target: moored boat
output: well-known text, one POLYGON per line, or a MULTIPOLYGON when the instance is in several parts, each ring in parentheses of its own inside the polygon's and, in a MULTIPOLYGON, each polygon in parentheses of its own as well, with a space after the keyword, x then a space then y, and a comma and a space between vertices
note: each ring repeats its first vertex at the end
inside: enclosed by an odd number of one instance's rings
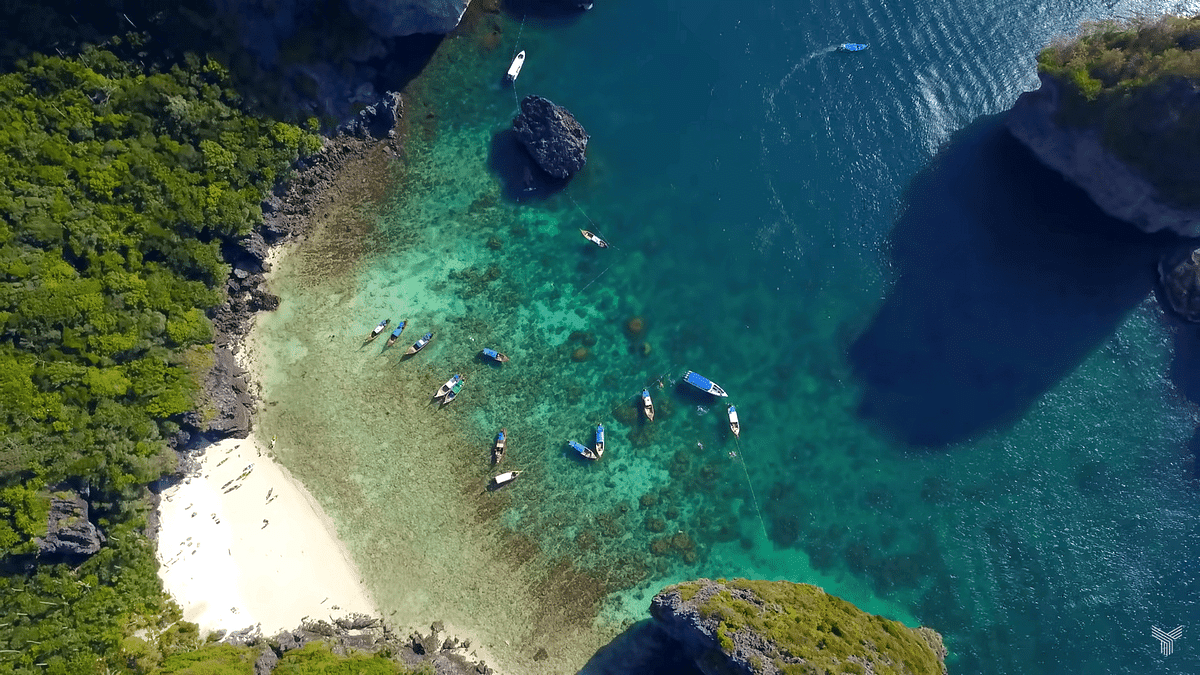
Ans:
POLYGON ((740 437, 740 425, 737 412, 734 405, 729 405, 727 410, 730 427, 732 432, 736 437, 740 437))
POLYGON ((597 457, 597 458, 602 457, 605 449, 605 443, 604 428, 602 424, 598 424, 595 433, 595 440, 593 450, 597 457))
POLYGON ((382 321, 378 324, 364 340, 364 344, 369 343, 378 337, 387 327, 390 323, 390 318, 382 321))
POLYGON ((495 361, 502 363, 508 362, 510 360, 508 356, 495 350, 489 348, 485 348, 481 351, 482 355, 495 361))
POLYGON ((585 458, 592 460, 596 460, 600 457, 593 450, 573 440, 568 440, 567 442, 569 446, 585 458))
POLYGON ((461 390, 465 382, 465 378, 460 378, 442 398, 442 404, 443 406, 453 401, 461 390))
POLYGON ((710 380, 692 371, 688 371, 683 379, 689 385, 718 397, 727 397, 728 395, 722 388, 710 380))
POLYGON ((392 332, 388 340, 385 345, 385 348, 391 347, 398 339, 406 326, 408 320, 402 320, 392 332))
POLYGON ((504 456, 506 448, 507 433, 505 428, 502 428, 496 438, 492 451, 492 466, 498 465, 504 456))
POLYGON ((844 43, 838 46, 838 51, 851 52, 855 52, 864 50, 867 48, 867 44, 856 43, 844 43))
POLYGON ((440 399, 446 396, 451 391, 454 386, 460 382, 464 377, 460 374, 455 374, 439 388, 433 397, 435 399, 440 399))
POLYGON ((516 55, 511 63, 509 68, 506 73, 506 82, 511 83, 515 81, 519 75, 526 57, 526 52, 523 50, 516 55))
POLYGON ((523 472, 521 471, 510 471, 498 475, 493 478, 489 488, 490 490, 494 490, 512 482, 523 472))
POLYGON ((609 247, 609 243, 599 236, 585 229, 580 229, 582 236, 589 241, 602 248, 605 248, 609 247))
POLYGON ((434 334, 430 332, 427 333, 415 343, 406 351, 406 355, 411 355, 416 353, 426 346, 432 338, 434 334))
POLYGON ((643 411, 648 422, 654 420, 654 405, 650 396, 648 389, 644 389, 641 394, 642 406, 643 411))

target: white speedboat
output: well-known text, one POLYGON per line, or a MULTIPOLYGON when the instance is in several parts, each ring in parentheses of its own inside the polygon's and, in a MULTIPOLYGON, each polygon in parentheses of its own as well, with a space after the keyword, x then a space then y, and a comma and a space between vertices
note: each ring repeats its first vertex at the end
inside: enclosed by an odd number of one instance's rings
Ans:
POLYGON ((511 63, 506 75, 506 81, 510 83, 514 82, 518 77, 526 57, 525 51, 521 50, 515 57, 511 63))

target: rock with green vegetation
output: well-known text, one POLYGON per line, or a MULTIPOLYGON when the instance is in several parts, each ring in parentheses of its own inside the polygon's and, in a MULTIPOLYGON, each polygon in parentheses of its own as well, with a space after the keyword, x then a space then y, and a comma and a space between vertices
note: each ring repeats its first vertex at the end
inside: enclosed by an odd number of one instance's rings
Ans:
POLYGON ((650 610, 653 617, 670 635, 681 643, 705 675, 757 674, 834 675, 843 673, 859 675, 944 675, 946 650, 938 633, 928 628, 913 629, 894 621, 862 612, 850 603, 810 585, 781 581, 702 579, 667 587, 653 598, 650 610))
POLYGON ((1188 237, 1200 236, 1200 18, 1167 17, 1085 25, 1081 36, 1052 44, 1038 56, 1040 89, 1023 94, 1007 117, 1008 129, 1046 164, 1083 189, 1108 214, 1131 223, 1146 232, 1170 231, 1188 237))

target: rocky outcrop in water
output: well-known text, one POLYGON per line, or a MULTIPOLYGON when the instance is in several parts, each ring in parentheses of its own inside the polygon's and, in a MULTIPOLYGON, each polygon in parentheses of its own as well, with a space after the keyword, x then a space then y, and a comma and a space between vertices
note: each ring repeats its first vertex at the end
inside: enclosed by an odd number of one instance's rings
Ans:
POLYGON ((868 614, 814 586, 783 581, 718 580, 701 579, 665 588, 653 598, 650 613, 670 637, 678 641, 705 675, 770 675, 783 672, 826 673, 895 673, 899 675, 944 675, 946 650, 939 634, 928 628, 911 629, 899 623, 868 614))
POLYGON ((521 112, 513 119, 513 128, 519 140, 542 169, 554 178, 565 179, 582 169, 586 162, 585 152, 589 136, 568 110, 536 95, 528 95, 520 103, 521 112))
POLYGON ((90 556, 100 550, 104 538, 96 526, 89 520, 89 505, 83 494, 76 490, 60 486, 52 490, 47 535, 35 539, 38 549, 38 558, 57 560, 76 560, 90 556))
POLYGON ((1167 257, 1161 260, 1158 266, 1159 277, 1164 299, 1172 312, 1184 320, 1195 323, 1200 323, 1200 248, 1181 259, 1167 257))
POLYGON ((448 33, 457 26, 468 5, 470 0, 347 0, 350 10, 367 24, 375 34, 387 37, 412 35, 418 33, 448 33))

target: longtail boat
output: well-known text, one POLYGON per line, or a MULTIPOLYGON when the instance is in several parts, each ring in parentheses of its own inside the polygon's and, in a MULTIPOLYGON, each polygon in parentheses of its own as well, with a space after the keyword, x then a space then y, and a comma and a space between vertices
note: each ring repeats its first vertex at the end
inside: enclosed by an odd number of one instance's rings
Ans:
POLYGON ((433 397, 435 400, 444 398, 452 389, 457 384, 464 378, 461 374, 455 374, 439 388, 433 397))
POLYGON ((502 428, 496 438, 492 451, 492 465, 494 466, 498 465, 504 456, 506 448, 507 433, 505 428, 502 428))
POLYGON ((398 339, 405 328, 408 320, 402 320, 392 332, 385 345, 385 349, 391 347, 398 339))
POLYGON ((644 389, 641 394, 642 408, 647 421, 653 421, 655 412, 654 409, 654 405, 650 396, 648 389, 644 389))
POLYGON ((495 490, 514 481, 523 471, 510 471, 498 475, 493 478, 488 488, 490 490, 495 490))
POLYGON ((495 350, 489 348, 485 348, 480 352, 483 356, 498 362, 500 363, 504 363, 510 360, 508 356, 495 350))
POLYGON ((380 335, 387 327, 390 323, 390 318, 382 321, 378 324, 364 340, 364 344, 370 343, 380 335))
POLYGON ((454 383, 449 392, 446 393, 442 399, 442 404, 443 406, 453 401, 461 390, 465 382, 465 378, 461 378, 455 383, 454 383))
POLYGON ((598 424, 595 434, 594 451, 597 457, 597 458, 602 457, 605 449, 605 445, 604 428, 602 424, 598 424))
POLYGON ((430 332, 426 334, 415 343, 406 351, 406 355, 411 355, 416 353, 426 346, 433 337, 434 333, 430 332))
POLYGON ((580 229, 582 236, 589 241, 601 248, 605 248, 609 247, 609 243, 599 236, 585 229, 580 229))
POLYGON ((740 437, 740 425, 737 412, 734 405, 729 405, 727 410, 730 428, 735 437, 740 437))

